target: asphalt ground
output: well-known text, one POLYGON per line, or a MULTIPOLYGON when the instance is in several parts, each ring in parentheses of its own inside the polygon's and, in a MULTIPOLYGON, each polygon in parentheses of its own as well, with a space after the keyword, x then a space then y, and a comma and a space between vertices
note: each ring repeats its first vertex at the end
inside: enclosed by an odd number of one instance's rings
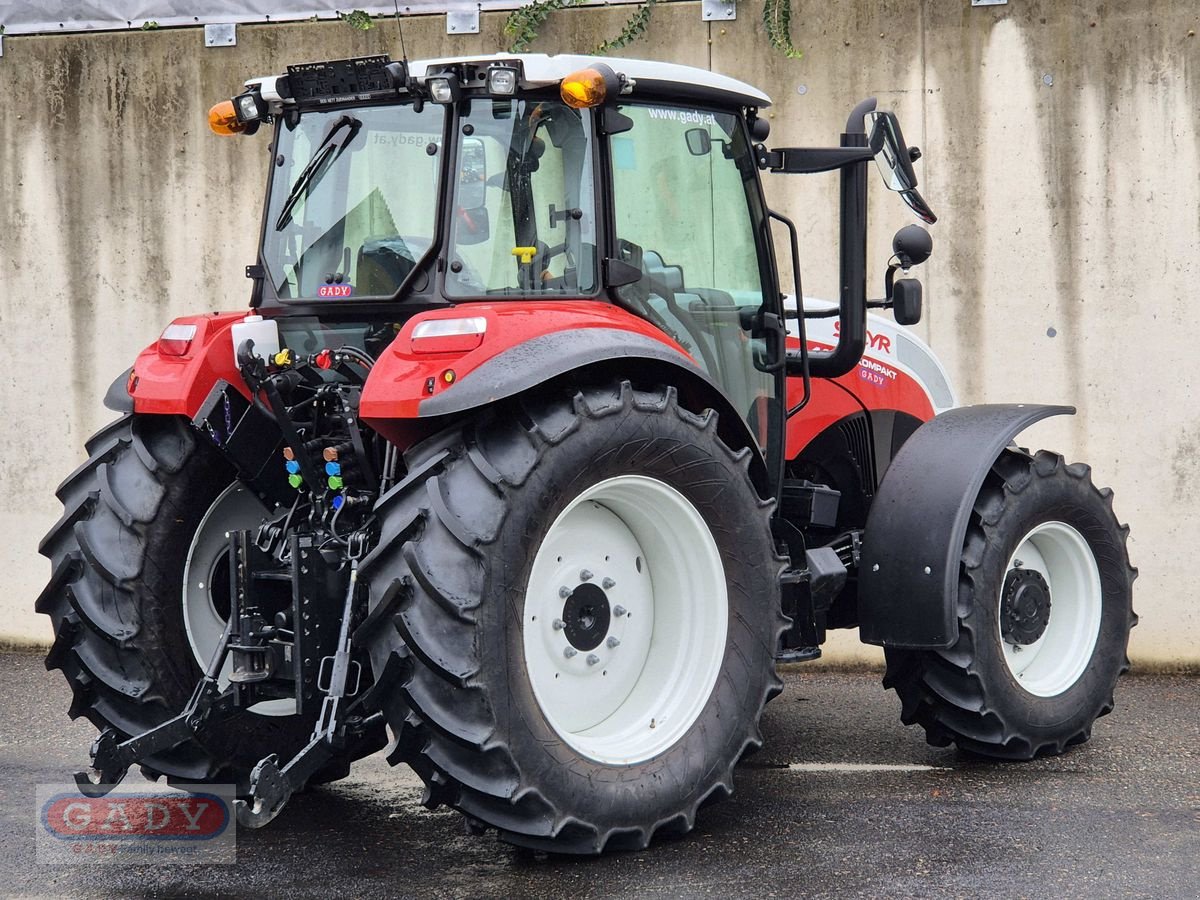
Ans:
POLYGON ((60 673, 46 673, 36 654, 0 653, 0 894, 11 896, 196 896, 629 897, 1200 897, 1200 678, 1129 675, 1119 686, 1116 712, 1098 722, 1092 741, 1057 758, 1003 765, 925 745, 921 732, 900 725, 896 697, 882 689, 877 675, 789 669, 784 693, 769 706, 762 725, 767 747, 738 767, 734 798, 701 811, 696 829, 686 837, 656 842, 648 851, 582 859, 533 854, 466 833, 456 812, 422 808, 420 782, 407 767, 390 768, 380 755, 357 765, 349 779, 296 796, 277 820, 260 831, 238 830, 236 865, 39 865, 34 854, 36 784, 66 781, 85 760, 94 731, 87 722, 67 720, 68 690, 60 673))

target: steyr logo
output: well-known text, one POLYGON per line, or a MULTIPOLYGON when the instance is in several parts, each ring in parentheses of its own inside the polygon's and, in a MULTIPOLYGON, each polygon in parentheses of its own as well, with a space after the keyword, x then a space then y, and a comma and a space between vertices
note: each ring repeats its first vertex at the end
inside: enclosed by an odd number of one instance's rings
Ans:
MULTIPOLYGON (((872 332, 868 330, 866 333, 868 348, 872 350, 892 355, 892 341, 891 337, 885 334, 872 332)), ((835 336, 840 335, 840 320, 835 320, 833 324, 835 336)))

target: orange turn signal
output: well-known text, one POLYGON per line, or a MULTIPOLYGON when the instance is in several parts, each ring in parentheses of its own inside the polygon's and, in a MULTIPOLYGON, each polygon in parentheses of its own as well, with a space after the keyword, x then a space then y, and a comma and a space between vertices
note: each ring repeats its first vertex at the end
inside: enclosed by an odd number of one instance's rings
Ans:
POLYGON ((565 104, 576 109, 596 107, 604 102, 607 90, 605 76, 600 72, 592 67, 575 72, 563 79, 560 88, 560 95, 565 104))
POLYGON ((232 100, 226 100, 216 104, 209 110, 208 117, 210 129, 218 135, 231 135, 244 132, 246 125, 238 120, 237 114, 232 100))

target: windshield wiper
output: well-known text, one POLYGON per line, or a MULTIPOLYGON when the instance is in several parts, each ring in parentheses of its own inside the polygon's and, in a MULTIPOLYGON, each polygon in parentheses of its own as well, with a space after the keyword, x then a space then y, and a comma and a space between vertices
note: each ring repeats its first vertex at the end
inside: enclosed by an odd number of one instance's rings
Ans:
POLYGON ((287 196, 275 225, 275 231, 282 231, 292 219, 292 213, 302 197, 310 192, 355 137, 362 126, 361 120, 344 114, 336 121, 318 146, 313 158, 300 173, 287 196), (338 132, 347 127, 351 129, 345 140, 336 149, 332 139, 338 132))

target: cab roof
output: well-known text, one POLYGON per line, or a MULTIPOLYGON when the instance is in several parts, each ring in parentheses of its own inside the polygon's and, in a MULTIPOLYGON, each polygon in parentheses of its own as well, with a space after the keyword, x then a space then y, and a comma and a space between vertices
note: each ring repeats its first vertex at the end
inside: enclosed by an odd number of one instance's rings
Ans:
MULTIPOLYGON (((766 94, 747 83, 701 68, 657 61, 567 54, 494 54, 409 61, 407 70, 410 77, 422 82, 429 76, 454 66, 467 66, 482 69, 491 65, 519 62, 522 72, 521 85, 528 89, 555 85, 573 72, 600 64, 606 65, 627 79, 630 87, 625 91, 629 96, 710 103, 727 107, 767 107, 772 102, 766 94)), ((287 76, 249 79, 245 83, 247 88, 258 88, 269 103, 283 104, 290 93, 279 94, 277 87, 287 76)), ((386 55, 359 59, 307 64, 288 70, 321 70, 327 72, 333 67, 345 67, 367 62, 378 67, 389 61, 386 55)), ((345 92, 352 95, 357 92, 349 87, 345 92)))

